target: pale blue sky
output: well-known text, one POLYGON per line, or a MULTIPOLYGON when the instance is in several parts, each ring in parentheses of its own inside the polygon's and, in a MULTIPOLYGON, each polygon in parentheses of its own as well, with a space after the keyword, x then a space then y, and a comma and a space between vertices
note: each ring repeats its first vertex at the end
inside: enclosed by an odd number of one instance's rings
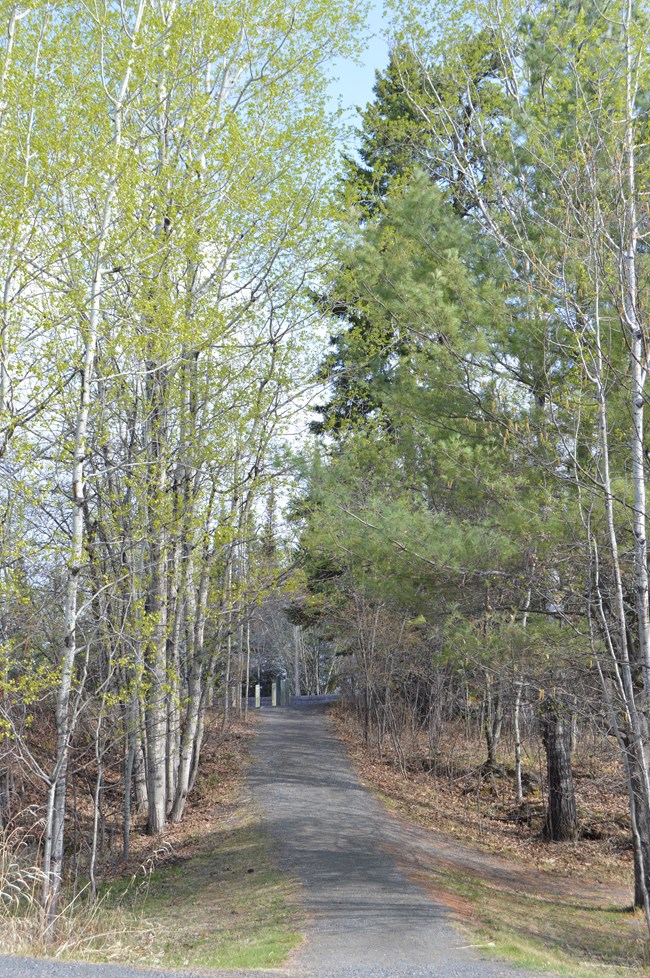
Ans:
POLYGON ((355 123, 357 116, 354 106, 364 107, 373 97, 372 89, 375 81, 375 70, 385 68, 388 62, 388 42, 381 35, 386 26, 382 11, 382 0, 372 0, 369 11, 368 28, 372 36, 364 46, 361 58, 361 64, 357 64, 347 59, 336 59, 331 70, 332 80, 329 87, 330 97, 333 108, 337 106, 340 98, 342 107, 347 110, 346 114, 347 120, 355 123))

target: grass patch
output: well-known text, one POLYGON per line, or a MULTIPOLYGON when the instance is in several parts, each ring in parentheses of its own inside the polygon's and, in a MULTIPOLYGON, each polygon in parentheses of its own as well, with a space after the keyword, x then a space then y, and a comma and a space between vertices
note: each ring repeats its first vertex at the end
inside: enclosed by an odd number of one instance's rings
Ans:
POLYGON ((10 847, 0 848, 0 891, 18 894, 13 900, 0 899, 0 943, 5 953, 49 956, 71 960, 176 968, 271 968, 281 965, 291 950, 300 943, 301 916, 298 907, 298 884, 277 870, 271 846, 245 784, 256 723, 234 720, 224 737, 218 715, 208 729, 201 772, 181 823, 168 826, 163 838, 151 839, 142 822, 133 829, 130 861, 124 865, 110 850, 105 853, 98 899, 90 903, 84 880, 77 878, 76 897, 64 894, 53 943, 46 943, 39 903, 39 871, 17 862, 10 847))
POLYGON ((420 881, 433 890, 438 899, 455 907, 467 940, 500 957, 505 957, 530 970, 548 972, 570 978, 623 978, 647 973, 647 941, 642 913, 611 905, 599 905, 566 895, 532 893, 524 889, 520 892, 468 872, 443 866, 433 868, 429 867, 417 874, 420 881))
POLYGON ((131 907, 116 894, 124 914, 131 915, 140 940, 128 944, 141 964, 175 967, 257 968, 278 966, 300 941, 295 883, 283 875, 274 867, 267 840, 256 823, 251 821, 202 841, 202 851, 151 872, 145 894, 134 900, 131 907))
POLYGON ((422 883, 433 883, 439 891, 450 893, 467 906, 463 926, 476 942, 485 944, 488 950, 533 970, 548 971, 571 978, 618 978, 643 973, 646 949, 645 924, 641 913, 614 906, 601 906, 565 896, 517 892, 469 873, 443 867, 438 870, 428 870, 422 874, 422 883))

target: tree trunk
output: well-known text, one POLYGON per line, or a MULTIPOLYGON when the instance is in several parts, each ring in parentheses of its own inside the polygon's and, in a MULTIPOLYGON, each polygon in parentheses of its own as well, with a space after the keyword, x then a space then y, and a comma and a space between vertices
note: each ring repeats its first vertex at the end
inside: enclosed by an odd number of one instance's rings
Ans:
POLYGON ((247 617, 245 628, 245 642, 246 654, 245 677, 245 718, 248 719, 249 705, 250 680, 251 664, 251 652, 250 629, 250 617, 247 617))
MULTIPOLYGON (((104 282, 104 254, 112 217, 116 186, 116 164, 108 176, 95 254, 93 275, 89 290, 88 321, 84 329, 84 351, 81 372, 81 392, 75 427, 72 473, 72 536, 64 615, 64 641, 59 660, 61 672, 56 701, 56 759, 50 787, 43 871, 42 901, 48 918, 48 932, 50 936, 58 908, 63 869, 65 810, 70 742, 73 734, 70 703, 77 648, 77 621, 80 580, 84 559, 85 468, 87 448, 87 436, 91 402, 91 386, 94 380, 104 282)), ((114 148, 116 161, 122 141, 122 110, 129 90, 134 54, 146 1, 140 0, 131 38, 131 52, 114 107, 114 148)))
MULTIPOLYGON (((94 795, 93 826, 89 872, 89 896, 91 903, 96 899, 97 891, 96 877, 95 874, 98 843, 98 830, 100 818, 101 802, 101 796, 103 777, 103 759, 99 749, 99 745, 96 743, 98 768, 94 795)), ((99 737, 99 730, 96 735, 99 737)))
POLYGON ((124 761, 124 792, 123 815, 123 841, 122 854, 124 861, 128 860, 130 845, 131 818, 132 806, 132 787, 133 775, 136 747, 133 733, 127 734, 124 761))
POLYGON ((201 750, 199 741, 202 736, 202 715, 206 707, 206 686, 211 680, 212 673, 209 669, 206 681, 204 666, 204 641, 209 579, 209 562, 205 553, 198 588, 194 581, 194 558, 191 552, 188 561, 188 583, 186 600, 187 618, 186 646, 189 672, 186 710, 181 738, 176 790, 170 817, 173 822, 178 822, 182 817, 189 792, 193 783, 193 760, 201 750))
POLYGON ((183 575, 181 571, 181 541, 176 539, 173 549, 172 570, 170 575, 168 600, 169 618, 173 623, 168 641, 167 658, 168 667, 167 690, 166 778, 166 789, 167 793, 166 806, 169 814, 173 805, 176 791, 180 749, 180 730, 181 726, 180 705, 182 698, 182 688, 180 643, 181 625, 184 613, 183 586, 183 575))
POLYGON ((571 717, 566 705, 554 697, 546 701, 541 717, 542 737, 547 757, 548 803, 545 831, 548 838, 553 841, 565 841, 575 839, 577 834, 577 815, 572 770, 570 745, 571 735, 571 717))
POLYGON ((167 531, 164 507, 167 500, 167 379, 165 369, 153 358, 148 363, 146 393, 149 412, 146 427, 148 475, 147 500, 147 517, 149 545, 148 552, 150 580, 145 609, 151 635, 146 645, 145 659, 146 671, 145 721, 146 733, 146 772, 148 803, 148 832, 153 835, 162 833, 166 821, 167 803, 167 649, 168 599, 169 593, 167 531))
MULTIPOLYGON (((166 692, 166 653, 167 649, 166 628, 166 585, 165 578, 166 566, 164 541, 160 538, 155 547, 152 563, 154 567, 150 605, 148 609, 154 622, 154 634, 150 644, 148 659, 148 687, 146 699, 145 716, 147 749, 146 758, 146 776, 148 803, 148 832, 153 835, 162 833, 166 819, 166 741, 167 725, 166 692)), ((159 535, 164 537, 164 529, 159 535)))
POLYGON ((146 751, 146 736, 139 723, 137 732, 134 734, 135 742, 134 773, 134 783, 136 811, 140 814, 146 813, 148 809, 148 801, 146 777, 146 765, 145 761, 146 751))
POLYGON ((216 668, 216 657, 213 657, 209 667, 203 689, 203 693, 199 710, 199 716, 196 734, 188 792, 193 790, 198 774, 201 752, 205 730, 205 717, 209 702, 213 685, 216 668))
POLYGON ((302 643, 301 638, 301 629, 299 625, 293 625, 294 649, 294 695, 299 698, 301 694, 301 647, 302 643))
POLYGON ((630 765, 631 792, 633 797, 632 809, 634 823, 633 834, 634 874, 634 906, 643 909, 650 889, 650 819, 648 815, 648 805, 642 785, 642 779, 634 765, 630 765))
POLYGON ((486 686, 483 723, 488 753, 485 769, 489 771, 495 769, 497 765, 497 749, 500 743, 503 721, 503 710, 500 680, 495 693, 493 689, 493 679, 487 672, 485 676, 486 686))
POLYGON ((516 800, 518 804, 522 804, 523 798, 522 775, 521 741, 520 715, 523 684, 519 680, 516 684, 516 690, 513 719, 514 733, 515 767, 515 780, 516 800))

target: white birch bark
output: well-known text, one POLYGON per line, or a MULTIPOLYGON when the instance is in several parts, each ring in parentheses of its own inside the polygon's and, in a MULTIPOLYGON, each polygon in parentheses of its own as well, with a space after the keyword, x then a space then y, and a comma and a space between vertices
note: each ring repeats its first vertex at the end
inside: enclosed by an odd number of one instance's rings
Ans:
POLYGON ((72 472, 72 535, 64 611, 64 637, 60 657, 60 680, 56 695, 56 757, 51 779, 51 804, 48 809, 43 870, 42 902, 51 928, 56 917, 63 874, 65 808, 70 740, 75 730, 71 722, 70 699, 77 653, 77 620, 78 598, 84 561, 84 529, 85 469, 91 397, 99 332, 105 269, 104 258, 117 187, 117 162, 122 141, 123 112, 129 89, 136 43, 148 0, 140 0, 133 30, 130 55, 114 105, 114 167, 107 179, 95 254, 93 275, 90 285, 88 301, 88 323, 84 333, 84 352, 81 373, 80 398, 75 427, 72 472))
POLYGON ((631 0, 626 0, 625 7, 625 134, 624 138, 625 160, 625 182, 623 192, 625 204, 625 218, 621 243, 622 263, 622 302, 626 326, 629 332, 631 361, 632 473, 634 491, 633 518, 636 588, 635 592, 639 651, 645 674, 646 711, 650 705, 650 617, 648 571, 647 524, 647 503, 644 464, 644 432, 645 394, 648 366, 648 338, 645 326, 640 320, 638 302, 638 249, 639 233, 637 211, 636 160, 636 120, 637 56, 633 49, 632 35, 633 23, 633 5, 631 0))
POLYGON ((209 564, 205 561, 198 586, 193 582, 194 570, 194 562, 191 556, 188 569, 187 620, 187 635, 186 642, 188 661, 188 679, 187 704, 181 740, 176 792, 170 817, 172 822, 178 822, 182 817, 187 799, 192 771, 192 762, 196 752, 201 750, 197 743, 197 737, 201 716, 201 705, 204 699, 205 674, 204 659, 204 639, 209 580, 209 564))

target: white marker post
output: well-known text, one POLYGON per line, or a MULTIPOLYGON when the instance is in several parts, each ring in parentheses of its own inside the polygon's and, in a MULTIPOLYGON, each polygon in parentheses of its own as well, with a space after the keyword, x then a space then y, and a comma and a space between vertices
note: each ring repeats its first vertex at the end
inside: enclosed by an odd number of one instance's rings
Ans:
POLYGON ((255 684, 255 708, 260 710, 261 706, 261 688, 260 684, 255 684))
POLYGON ((272 707, 277 707, 277 682, 273 681, 271 688, 271 703, 272 707))

